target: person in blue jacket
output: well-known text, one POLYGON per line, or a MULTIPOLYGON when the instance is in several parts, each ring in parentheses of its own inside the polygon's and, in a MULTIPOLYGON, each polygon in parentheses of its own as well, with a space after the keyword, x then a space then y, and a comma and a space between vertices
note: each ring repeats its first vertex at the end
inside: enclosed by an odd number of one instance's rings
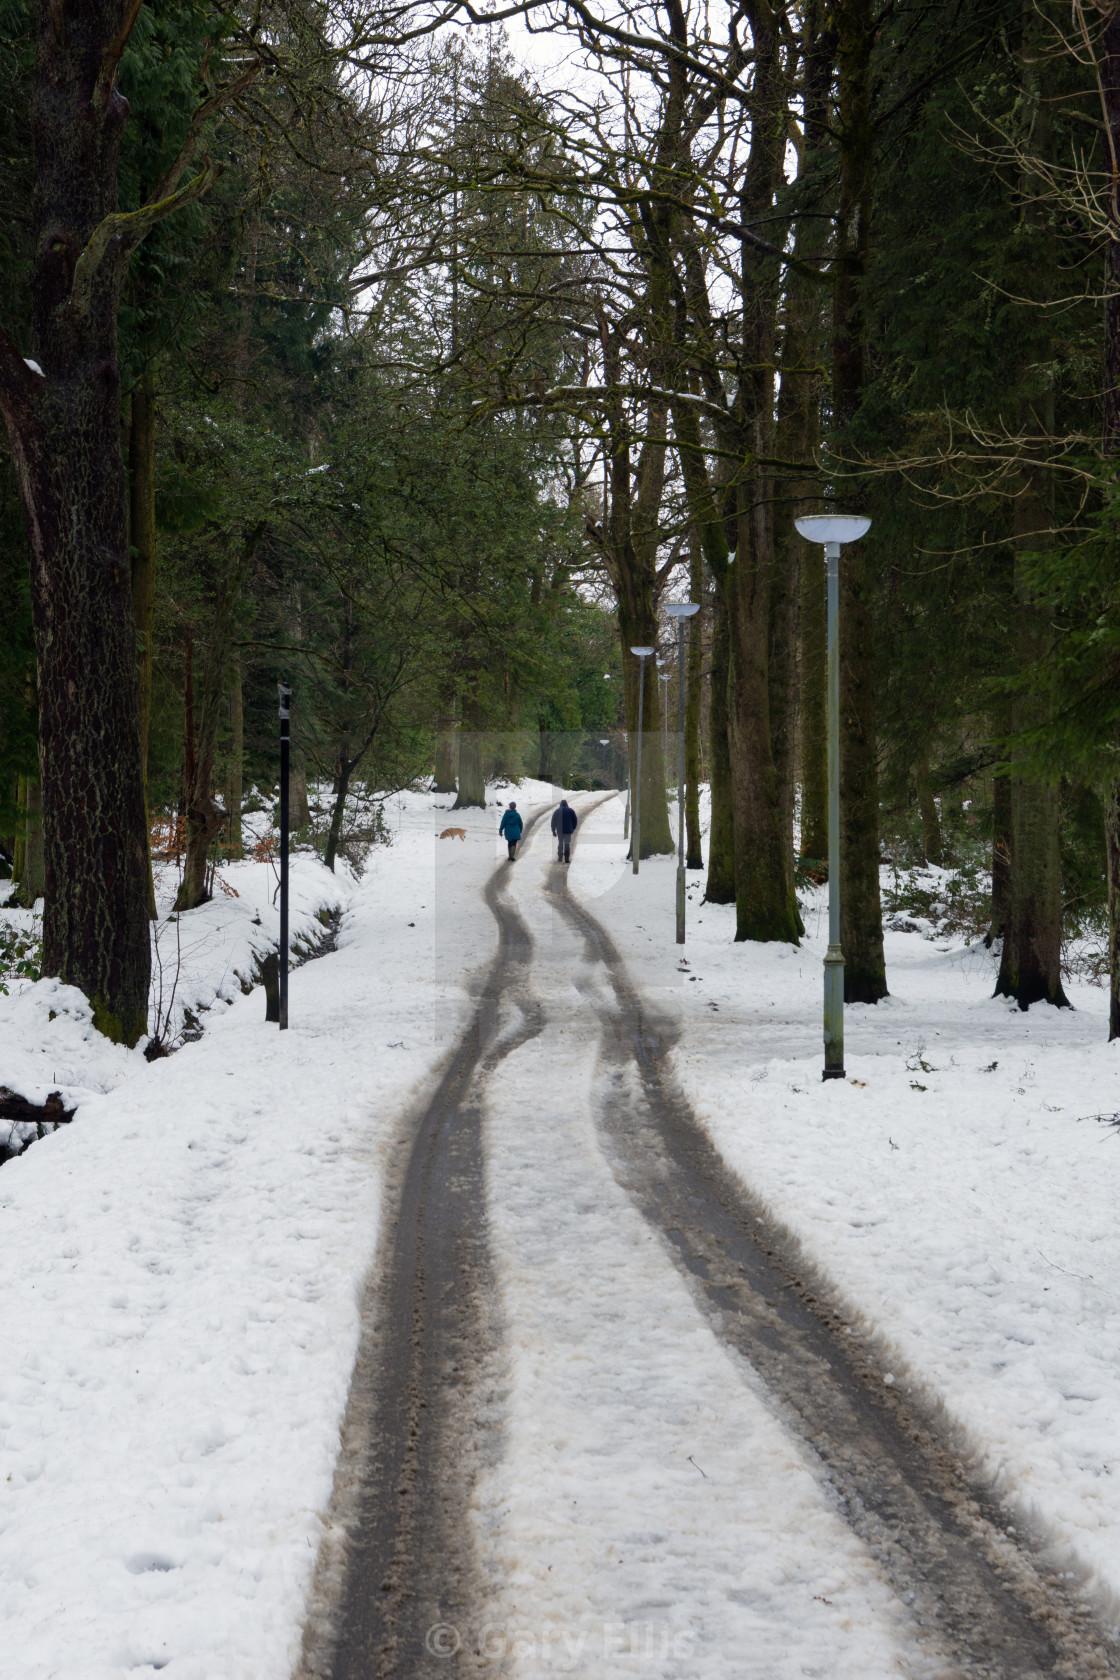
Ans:
POLYGON ((551 820, 551 828, 558 841, 558 862, 570 863, 570 853, 571 837, 577 826, 578 820, 576 812, 562 799, 551 820))
POLYGON ((500 825, 499 834, 507 839, 509 860, 516 861, 516 848, 523 831, 523 820, 514 802, 510 802, 508 809, 504 812, 500 825))

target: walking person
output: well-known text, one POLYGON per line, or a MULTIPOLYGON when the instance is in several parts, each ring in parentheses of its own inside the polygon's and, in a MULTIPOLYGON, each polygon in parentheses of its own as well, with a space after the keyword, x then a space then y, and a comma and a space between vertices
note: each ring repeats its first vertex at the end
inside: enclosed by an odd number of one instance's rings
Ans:
POLYGON ((518 811, 515 803, 511 801, 507 809, 503 814, 499 830, 499 836, 507 840, 509 861, 516 861, 516 848, 523 831, 523 820, 521 815, 518 811))
POLYGON ((579 821, 576 813, 563 798, 552 817, 551 826, 552 831, 557 838, 558 848, 557 861, 570 864, 570 853, 571 837, 579 821))

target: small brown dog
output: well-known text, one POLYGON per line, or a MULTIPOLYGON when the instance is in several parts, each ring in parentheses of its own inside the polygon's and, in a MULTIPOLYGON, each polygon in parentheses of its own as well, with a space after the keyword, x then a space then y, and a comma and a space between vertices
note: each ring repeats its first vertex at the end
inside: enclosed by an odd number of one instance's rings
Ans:
POLYGON ((457 828, 449 828, 442 831, 438 837, 440 839, 457 837, 461 840, 465 842, 467 836, 465 829, 457 828))

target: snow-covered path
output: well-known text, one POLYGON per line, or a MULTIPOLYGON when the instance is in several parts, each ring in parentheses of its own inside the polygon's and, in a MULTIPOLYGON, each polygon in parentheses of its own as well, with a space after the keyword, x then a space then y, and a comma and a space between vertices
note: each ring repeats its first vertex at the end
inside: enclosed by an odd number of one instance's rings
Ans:
MULTIPOLYGON (((424 1342, 445 1405, 416 1485, 431 1518, 405 1534, 391 1577, 398 1609, 418 1586, 408 1680, 442 1673, 533 1680, 564 1672, 609 1676, 958 1675, 968 1615, 1003 1588, 989 1575, 931 1605, 903 1589, 915 1549, 881 1544, 854 1465, 813 1394, 826 1326, 797 1280, 824 1278, 880 1395, 892 1372, 966 1431, 967 1461, 1006 1532, 983 1543, 1013 1571, 1022 1509, 1105 1603, 1120 1590, 1120 1505, 1111 1480, 1119 1384, 1114 1137, 1076 1117, 1112 1108, 1115 1058, 1087 1009, 1017 1016, 992 1003, 975 954, 888 935, 893 1001, 850 1021, 850 1084, 821 1090, 815 948, 733 947, 726 908, 691 906, 688 973, 672 941, 671 861, 654 860, 631 878, 612 801, 582 824, 571 870, 554 869, 546 832, 508 867, 493 808, 446 817, 438 801, 412 794, 398 801, 396 845, 374 850, 361 883, 303 882, 308 930, 327 890, 347 906, 338 953, 293 975, 293 1031, 281 1036, 227 979, 273 916, 270 881, 233 872, 242 898, 192 914, 191 1007, 210 1008, 203 1040, 154 1065, 96 1039, 83 1000, 48 980, 0 1000, 0 1080, 38 1094, 57 1083, 79 1107, 74 1123, 3 1168, 0 1406, 0 1680, 113 1680, 165 1671, 171 1680, 292 1680, 317 1556, 338 1558, 329 1494, 368 1276, 375 1284, 392 1251, 385 1234, 423 1109, 464 1046, 461 1120, 425 1194, 482 1242, 448 1250, 405 1353, 424 1342), (709 1139, 684 1162, 650 1092, 680 1086, 709 1139), (751 1208, 781 1246, 790 1228, 802 1240, 776 1287, 740 1263, 756 1236, 751 1208), (623 952, 636 1032, 616 972, 576 923, 585 904, 623 952), (439 1318, 476 1344, 441 1351, 439 1318), (448 820, 464 826, 467 840, 432 841, 448 820), (492 966, 519 926, 525 950, 492 966)), ((991 1675, 1114 1673, 1114 1653, 1081 1649, 988 1663, 991 1675)), ((408 1468, 427 1410, 412 1384, 400 1463, 408 1468)), ((377 1363, 383 1325, 366 1311, 364 1361, 377 1363)), ((549 801, 552 789, 520 788, 523 808, 549 801)))
POLYGON ((667 1254, 615 1179, 598 1135, 595 1086, 609 1001, 580 941, 545 889, 554 866, 547 833, 530 844, 512 873, 510 896, 532 931, 535 950, 524 1007, 539 1001, 548 1025, 499 1066, 485 1094, 489 1215, 506 1342, 508 1394, 503 1455, 477 1492, 488 1600, 465 1635, 518 1675, 646 1673, 691 1680, 712 1677, 879 1676, 933 1672, 903 1656, 914 1640, 875 1563, 844 1524, 802 1450, 703 1319, 667 1254))
POLYGON ((416 1676, 656 1673, 668 1680, 825 1675, 947 1677, 977 1670, 1004 1680, 1115 1672, 1111 1655, 1062 1592, 1004 1532, 997 1512, 972 1495, 958 1466, 821 1299, 782 1297, 800 1282, 709 1149, 703 1165, 675 1160, 688 1128, 663 1127, 644 1177, 636 1165, 663 1119, 657 1036, 608 941, 568 897, 546 830, 537 831, 488 891, 503 950, 486 986, 474 1059, 452 1099, 426 1117, 409 1168, 432 1160, 441 1135, 477 1153, 482 1105, 486 1195, 463 1155, 458 1178, 436 1165, 464 1234, 440 1262, 438 1222, 426 1213, 394 1325, 382 1322, 387 1360, 415 1370, 411 1406, 395 1405, 396 1428, 410 1439, 401 1474, 380 1442, 354 1553, 373 1557, 351 1581, 340 1661, 313 1671, 356 1680, 375 1655, 379 1672, 416 1676), (469 1307, 480 1288, 468 1232, 486 1223, 486 1324, 469 1307), (435 1523, 425 1512, 440 1490, 440 1452, 449 1506, 435 1523), (452 1300, 443 1351, 428 1329, 452 1300), (395 1534, 379 1543, 387 1505, 399 1505, 395 1534))

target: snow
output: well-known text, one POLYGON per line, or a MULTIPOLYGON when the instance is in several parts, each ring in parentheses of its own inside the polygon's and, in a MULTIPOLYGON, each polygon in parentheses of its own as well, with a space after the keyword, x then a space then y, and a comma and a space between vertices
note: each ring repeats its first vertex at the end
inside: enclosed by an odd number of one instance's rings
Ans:
POLYGON ((1120 1233, 1115 1212, 1120 1181, 1120 1134, 1097 1119, 1117 1110, 1118 1046, 1107 1044, 1107 991, 1073 982, 1070 1011, 1035 1005, 1027 1014, 993 996, 995 958, 960 938, 886 932, 889 1000, 846 1009, 846 1082, 821 1083, 821 962, 826 944, 827 888, 803 895, 808 933, 801 946, 734 944, 734 907, 703 904, 703 874, 688 872, 687 972, 679 970, 674 917, 675 857, 645 860, 636 879, 624 857, 619 800, 592 816, 570 870, 570 886, 609 930, 641 987, 680 1024, 670 1068, 724 1159, 797 1239, 839 1299, 881 1345, 884 1370, 926 1398, 1006 1504, 1009 1522, 1049 1540, 1057 1561, 1087 1583, 1107 1615, 1120 1617, 1120 1233))
MULTIPOLYGON (((259 960, 277 947, 279 935, 278 875, 272 862, 250 859, 222 867, 212 900, 179 918, 171 914, 179 877, 172 865, 156 865, 158 919, 153 925, 153 973, 149 1022, 153 1035, 175 1045, 221 1006, 227 1007, 259 981, 259 960)), ((104 1094, 140 1071, 146 1040, 132 1051, 111 1043, 92 1027, 92 1011, 82 993, 51 978, 10 988, 7 996, 0 995, 0 1084, 40 1105, 51 1090, 60 1090, 65 1108, 73 1108, 92 1094, 104 1094)), ((290 869, 290 934, 294 960, 315 948, 326 932, 320 915, 342 910, 349 900, 355 883, 343 862, 336 878, 312 854, 295 854, 290 869)), ((0 911, 6 924, 28 931, 42 918, 28 911, 0 911)), ((262 992, 253 1011, 263 1013, 262 992)), ((0 1122, 0 1143, 5 1142, 4 1122, 0 1122)))
MULTIPOLYGON (((393 844, 373 848, 360 878, 300 853, 293 864, 293 934, 312 946, 324 907, 343 913, 337 951, 292 972, 290 1031, 266 1025, 262 990, 242 991, 276 936, 275 875, 266 858, 221 871, 235 891, 169 924, 172 879, 161 885, 160 959, 179 971, 169 1033, 203 1035, 153 1064, 93 1034, 85 1000, 56 981, 16 982, 0 1001, 0 1083, 38 1100, 58 1088, 76 1119, 0 1168, 0 1239, 5 1257, 0 1378, 0 1680, 100 1680, 158 1670, 174 1680, 288 1680, 329 1502, 366 1278, 376 1264, 383 1178, 466 1021, 498 940, 482 889, 503 857, 497 802, 531 813, 555 797, 546 783, 490 788, 487 810, 450 813, 447 800, 405 793, 384 808, 393 844), (434 839, 444 826, 464 827, 466 841, 434 839)), ((673 937, 675 858, 625 864, 618 799, 582 823, 567 880, 624 951, 634 979, 679 1027, 670 1067, 725 1160, 799 1240, 806 1258, 881 1349, 884 1377, 926 1398, 1006 1503, 1009 1525, 1037 1530, 1113 1612, 1120 1603, 1120 1240, 1115 1217, 1120 1135, 1096 1119, 1119 1108, 1103 992, 1074 982, 1075 1011, 1015 1010, 993 999, 991 957, 957 937, 887 932, 889 1001, 847 1011, 848 1083, 820 1083, 823 893, 808 894, 803 946, 734 946, 732 908, 702 905, 702 877, 691 873, 686 970, 673 937)), ((749 1369, 718 1340, 602 1154, 591 1105, 600 984, 540 889, 551 838, 541 831, 504 876, 536 939, 526 990, 549 1004, 546 1029, 498 1062, 486 1098, 490 1227, 505 1338, 499 1401, 502 1451, 477 1488, 474 1519, 490 1594, 485 1635, 511 1674, 653 1672, 671 1680, 920 1674, 901 1610, 749 1369)))
POLYGON ((841 1519, 804 1452, 700 1314, 670 1257, 617 1183, 600 1147, 590 1096, 604 1003, 579 945, 541 891, 555 852, 548 832, 536 832, 510 873, 510 893, 534 933, 535 961, 507 1027, 515 1032, 532 998, 545 1002, 545 1031, 507 1056, 488 1088, 486 1111, 490 1218, 507 1352, 503 1455, 478 1492, 478 1516, 488 1580, 485 1629, 456 1630, 521 1676, 559 1670, 594 1676, 635 1665, 670 1680, 777 1679, 811 1674, 866 1679, 926 1671, 901 1659, 909 1636, 903 1613, 867 1552, 841 1519))
MULTIPOLYGON (((213 999, 202 1039, 155 1063, 92 1037, 81 996, 45 981, 0 998, 0 1082, 38 1093, 53 1080, 79 1103, 75 1120, 0 1169, 0 1240, 5 1258, 0 1327, 6 1358, 0 1370, 0 1675, 9 1680, 100 1680, 158 1669, 172 1680, 286 1680, 298 1654, 302 1617, 330 1493, 366 1275, 376 1250, 383 1169, 402 1121, 468 1017, 473 969, 495 949, 494 922, 478 891, 495 859, 495 810, 467 815, 468 843, 435 843, 430 798, 403 795, 385 810, 395 843, 374 849, 362 879, 333 888, 347 906, 337 952, 292 972, 289 1032, 265 1024, 263 991, 244 995, 232 976, 259 937, 249 910, 267 919, 271 889, 249 889, 255 864, 226 871, 241 892, 183 917, 191 999, 213 999), (437 905, 456 908, 457 928, 437 932, 437 905)), ((299 860, 301 921, 308 931, 325 886, 312 859, 299 860)))

